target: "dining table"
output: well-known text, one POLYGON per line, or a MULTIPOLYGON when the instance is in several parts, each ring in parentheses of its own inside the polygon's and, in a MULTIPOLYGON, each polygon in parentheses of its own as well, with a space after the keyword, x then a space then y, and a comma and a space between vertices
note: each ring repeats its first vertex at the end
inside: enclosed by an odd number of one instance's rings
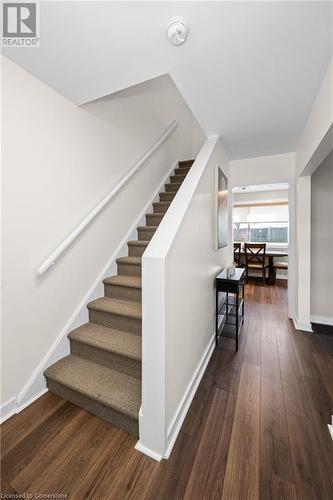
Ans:
MULTIPOLYGON (((265 255, 268 260, 268 274, 267 283, 272 285, 275 284, 276 280, 276 273, 274 267, 274 258, 277 258, 288 257, 288 250, 278 250, 268 249, 270 250, 266 250, 265 255)), ((240 254, 240 255, 244 256, 244 260, 245 258, 245 252, 244 248, 242 248, 240 254)))

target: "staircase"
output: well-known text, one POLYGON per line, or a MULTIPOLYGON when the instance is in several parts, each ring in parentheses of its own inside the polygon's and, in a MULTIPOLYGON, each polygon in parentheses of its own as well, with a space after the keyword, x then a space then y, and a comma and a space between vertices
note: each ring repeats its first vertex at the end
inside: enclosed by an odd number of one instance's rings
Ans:
POLYGON ((128 256, 117 259, 117 275, 104 279, 105 296, 93 301, 87 305, 89 312, 89 322, 70 332, 68 336, 70 343, 70 355, 58 361, 47 369, 44 374, 47 380, 47 386, 51 392, 85 409, 133 435, 138 436, 138 415, 141 402, 141 329, 142 325, 141 304, 141 258, 158 226, 192 165, 195 160, 186 160, 179 163, 165 188, 165 192, 159 194, 160 201, 153 204, 153 213, 146 214, 146 225, 137 227, 138 240, 128 241, 128 256))

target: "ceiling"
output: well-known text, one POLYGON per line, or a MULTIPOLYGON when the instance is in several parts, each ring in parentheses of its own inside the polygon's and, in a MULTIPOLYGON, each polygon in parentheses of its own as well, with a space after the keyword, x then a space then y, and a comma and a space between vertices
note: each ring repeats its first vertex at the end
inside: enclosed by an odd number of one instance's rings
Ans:
POLYGON ((41 2, 40 48, 10 48, 3 50, 4 54, 75 103, 81 104, 166 73, 170 74, 207 134, 218 134, 222 136, 230 159, 235 159, 294 151, 332 53, 332 2, 123 2, 73 1, 69 2, 41 2), (166 25, 173 16, 182 16, 189 24, 190 32, 186 43, 179 47, 171 46, 166 37, 166 25))

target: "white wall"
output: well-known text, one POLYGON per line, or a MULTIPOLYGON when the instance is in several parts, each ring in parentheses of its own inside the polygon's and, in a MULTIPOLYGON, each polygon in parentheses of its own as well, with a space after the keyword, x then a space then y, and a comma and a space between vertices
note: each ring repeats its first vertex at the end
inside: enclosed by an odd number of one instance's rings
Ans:
MULTIPOLYGON (((214 277, 231 262, 230 246, 216 251, 216 211, 215 166, 220 165, 229 178, 229 165, 221 141, 214 137, 206 140, 196 160, 154 236, 143 257, 143 387, 142 410, 140 417, 140 441, 137 447, 156 458, 168 457, 197 386, 214 347, 215 314, 214 277)), ((231 242, 231 224, 229 223, 228 237, 231 242)))
POLYGON ((114 96, 80 107, 76 106, 7 59, 2 57, 2 147, 3 275, 2 403, 15 398, 61 331, 129 230, 176 159, 192 157, 197 151, 203 136, 189 109, 169 77, 163 77, 124 91, 114 96), (131 167, 154 143, 173 119, 180 119, 180 124, 171 136, 128 183, 110 204, 49 272, 41 278, 36 277, 36 268, 124 175, 131 167))
POLYGON ((294 168, 295 156, 293 152, 284 154, 269 156, 264 156, 232 161, 230 163, 230 180, 232 186, 240 186, 252 184, 256 184, 280 182, 294 177, 294 168))
POLYGON ((251 203, 260 202, 283 201, 288 201, 288 189, 278 190, 261 191, 238 193, 233 193, 233 200, 234 204, 237 203, 251 203))
POLYGON ((295 326, 300 329, 312 331, 310 320, 310 309, 313 274, 311 277, 311 234, 312 230, 311 215, 311 176, 322 162, 329 154, 333 147, 333 64, 332 59, 328 66, 305 124, 295 154, 295 174, 297 183, 296 196, 296 212, 297 256, 296 260, 297 274, 295 326))
POLYGON ((311 175, 313 171, 317 168, 330 152, 333 145, 333 61, 330 61, 306 122, 296 150, 296 175, 311 175))
POLYGON ((332 265, 333 253, 333 152, 332 152, 311 177, 311 321, 326 324, 333 324, 333 265, 332 265))

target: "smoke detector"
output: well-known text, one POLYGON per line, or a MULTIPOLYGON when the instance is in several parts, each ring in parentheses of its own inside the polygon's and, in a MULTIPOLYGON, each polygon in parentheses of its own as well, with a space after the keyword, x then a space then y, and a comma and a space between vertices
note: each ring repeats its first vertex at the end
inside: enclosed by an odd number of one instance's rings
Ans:
POLYGON ((188 33, 189 29, 187 24, 185 20, 181 18, 174 18, 167 24, 167 35, 168 39, 173 45, 178 46, 183 44, 186 40, 188 33))

